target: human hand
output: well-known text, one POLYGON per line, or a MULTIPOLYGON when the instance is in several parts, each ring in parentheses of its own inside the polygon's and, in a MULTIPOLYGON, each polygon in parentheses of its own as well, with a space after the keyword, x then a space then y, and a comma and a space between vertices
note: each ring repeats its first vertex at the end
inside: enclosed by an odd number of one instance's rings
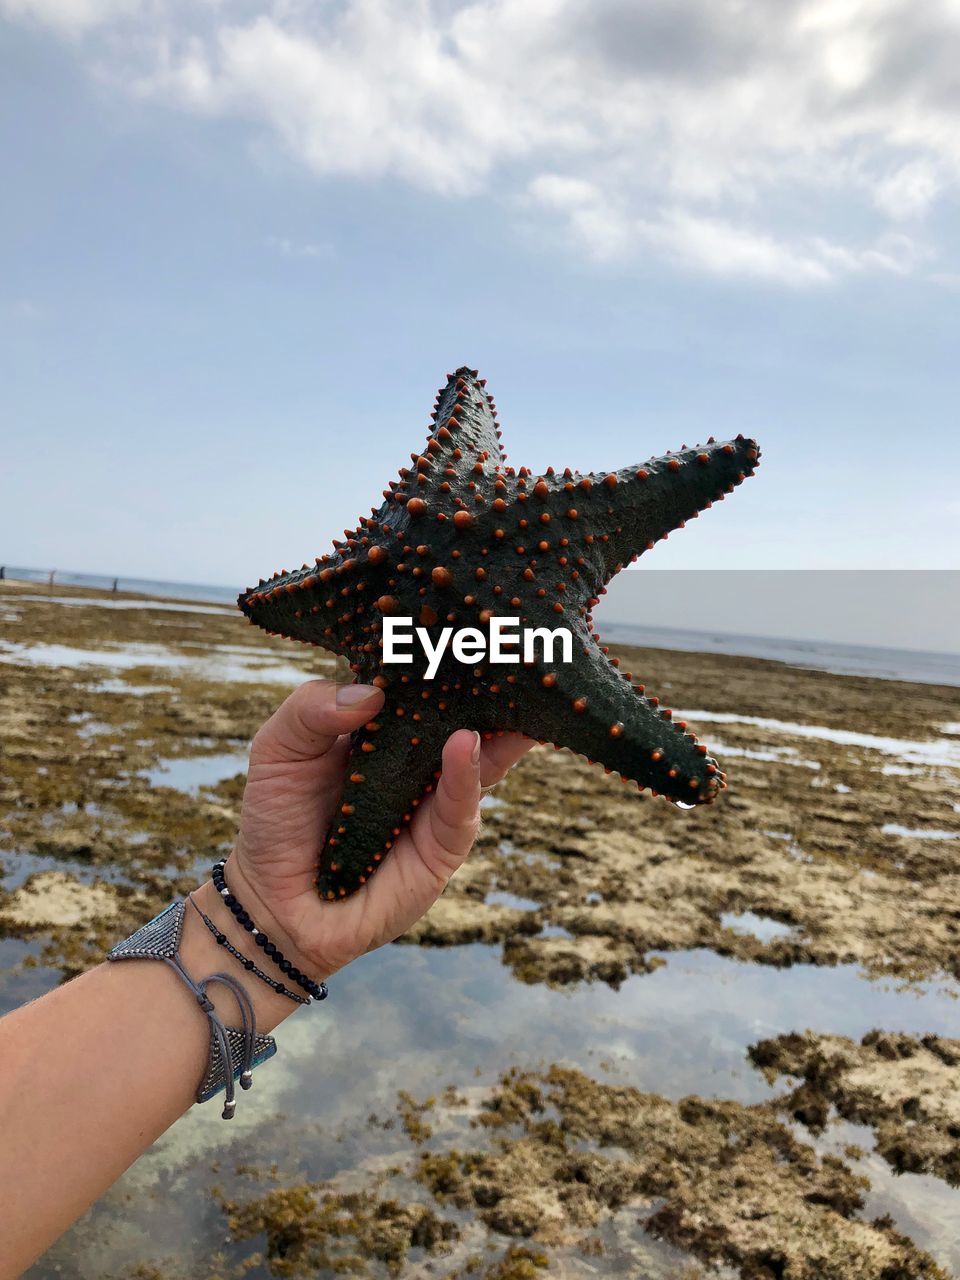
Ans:
POLYGON ((470 851, 480 823, 480 790, 497 782, 533 743, 513 733, 483 743, 474 731, 458 730, 449 737, 443 752, 442 775, 375 875, 347 900, 331 903, 321 900, 315 886, 317 859, 328 827, 339 804, 350 733, 375 716, 384 702, 381 690, 368 686, 335 684, 317 679, 299 687, 261 728, 253 740, 237 842, 225 870, 230 889, 257 923, 300 970, 315 978, 326 977, 360 955, 400 936, 433 904, 470 851))

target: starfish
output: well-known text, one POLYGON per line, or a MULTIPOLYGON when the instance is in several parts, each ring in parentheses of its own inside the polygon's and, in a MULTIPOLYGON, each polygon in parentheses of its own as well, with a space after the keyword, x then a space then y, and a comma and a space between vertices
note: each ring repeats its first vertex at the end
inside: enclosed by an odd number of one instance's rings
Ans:
POLYGON ((330 829, 319 857, 317 892, 331 900, 347 896, 368 881, 439 776, 442 747, 453 728, 474 728, 486 738, 512 731, 571 750, 629 781, 686 806, 714 801, 726 778, 698 738, 609 655, 593 628, 592 613, 613 574, 742 482, 756 467, 760 453, 755 441, 743 438, 681 450, 616 471, 582 474, 548 468, 543 475, 506 465, 494 401, 476 371, 463 367, 439 391, 425 446, 383 491, 383 502, 313 564, 277 574, 240 594, 238 605, 251 622, 272 633, 320 646, 347 659, 357 678, 385 690, 383 711, 354 735, 339 819, 330 829), (383 662, 383 618, 390 615, 409 616, 434 638, 444 626, 485 626, 493 616, 517 618, 521 627, 567 628, 573 635, 573 661, 462 665, 448 647, 433 680, 426 679, 427 657, 422 653, 400 666, 383 662))

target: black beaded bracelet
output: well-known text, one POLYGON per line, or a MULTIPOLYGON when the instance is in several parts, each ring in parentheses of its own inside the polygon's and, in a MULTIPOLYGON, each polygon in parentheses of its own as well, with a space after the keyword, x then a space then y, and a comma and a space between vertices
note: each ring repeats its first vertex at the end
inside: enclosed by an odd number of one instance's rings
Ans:
POLYGON ((309 996, 301 995, 265 973, 250 959, 233 946, 227 937, 201 909, 194 900, 192 894, 187 894, 188 900, 200 917, 208 930, 214 937, 218 945, 226 949, 244 968, 273 989, 276 993, 286 997, 298 1004, 308 1005, 311 1001, 309 996))
POLYGON ((250 916, 230 891, 225 881, 225 872, 226 858, 213 865, 212 880, 215 888, 239 924, 253 937, 254 941, 277 966, 281 972, 316 1001, 326 999, 328 994, 327 988, 324 982, 316 983, 296 968, 255 924, 250 916))

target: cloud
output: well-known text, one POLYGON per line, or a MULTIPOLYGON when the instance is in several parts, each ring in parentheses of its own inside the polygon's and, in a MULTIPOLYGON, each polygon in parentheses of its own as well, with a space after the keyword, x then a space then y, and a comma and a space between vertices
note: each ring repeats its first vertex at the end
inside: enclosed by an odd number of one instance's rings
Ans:
POLYGON ((790 246, 764 232, 718 219, 694 215, 681 209, 668 212, 654 223, 640 223, 640 233, 650 245, 662 248, 665 253, 685 266, 719 276, 742 276, 794 285, 822 284, 828 281, 832 274, 822 255, 805 248, 790 246))
POLYGON ((267 249, 285 257, 315 259, 331 259, 334 255, 333 246, 327 243, 297 242, 285 237, 271 235, 266 237, 264 242, 267 249))
POLYGON ((960 80, 960 0, 779 0, 478 0, 349 0, 321 5, 302 0, 146 0, 137 17, 134 0, 0 0, 0 13, 87 34, 78 47, 121 90, 192 113, 240 118, 318 176, 407 182, 446 200, 492 194, 512 200, 598 261, 659 258, 695 271, 808 288, 862 272, 908 273, 937 252, 929 215, 953 198, 960 169, 960 80))
POLYGON ((892 220, 903 220, 924 216, 942 191, 944 183, 938 167, 927 158, 918 158, 908 162, 881 179, 876 185, 875 194, 876 203, 892 220))
POLYGON ((44 306, 30 298, 23 297, 7 299, 0 298, 0 316, 8 317, 18 322, 31 323, 43 320, 47 313, 44 306))
POLYGON ((666 259, 685 269, 717 277, 741 277, 799 287, 827 284, 843 276, 870 271, 906 275, 928 256, 923 247, 904 234, 886 233, 865 246, 849 247, 815 235, 790 243, 744 220, 737 224, 675 206, 661 210, 654 219, 632 216, 627 208, 609 208, 603 190, 583 180, 564 175, 541 174, 529 184, 528 199, 562 215, 569 233, 592 259, 601 263, 643 253, 666 259))
POLYGON ((0 0, 0 14, 12 19, 55 28, 65 34, 76 34, 86 29, 104 25, 114 19, 134 14, 140 7, 140 0, 0 0))

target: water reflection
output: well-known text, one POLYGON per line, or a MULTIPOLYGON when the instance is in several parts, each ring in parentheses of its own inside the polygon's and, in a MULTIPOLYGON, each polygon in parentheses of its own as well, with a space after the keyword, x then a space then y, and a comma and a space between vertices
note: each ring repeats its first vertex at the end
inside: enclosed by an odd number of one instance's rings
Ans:
POLYGON ((301 667, 288 660, 273 660, 263 649, 247 653, 221 656, 220 651, 198 646, 196 655, 175 651, 160 644, 134 643, 100 649, 87 649, 52 643, 23 644, 10 641, 0 641, 0 663, 14 663, 18 665, 82 668, 106 668, 119 671, 143 668, 177 671, 193 679, 242 683, 266 683, 294 687, 317 674, 330 674, 335 663, 307 654, 301 667))
POLYGON ((67 873, 81 883, 89 885, 104 881, 119 884, 130 883, 129 877, 116 868, 108 865, 91 864, 80 860, 57 856, 5 851, 0 854, 0 886, 5 891, 10 892, 20 887, 32 875, 45 872, 58 872, 67 873))
MULTIPOLYGON (((216 1107, 193 1108, 124 1178, 91 1217, 29 1273, 31 1280, 51 1279, 57 1261, 71 1260, 67 1273, 86 1279, 103 1276, 105 1238, 139 1241, 137 1259, 177 1250, 189 1275, 190 1238, 209 1241, 219 1220, 206 1198, 214 1158, 226 1165, 225 1141, 235 1145, 236 1159, 279 1160, 286 1171, 316 1180, 376 1165, 385 1149, 406 1150, 401 1139, 367 1123, 370 1114, 392 1115, 398 1088, 423 1097, 451 1085, 492 1084, 507 1066, 558 1062, 582 1068, 591 1075, 677 1098, 692 1093, 754 1103, 777 1093, 745 1059, 746 1046, 766 1037, 809 1027, 858 1038, 876 1026, 907 1032, 956 1035, 960 1014, 956 982, 915 992, 861 978, 854 966, 773 968, 738 962, 704 951, 668 954, 657 971, 628 979, 618 992, 602 985, 563 990, 516 983, 500 962, 498 949, 480 944, 441 950, 394 945, 356 962, 334 980, 329 1002, 298 1014, 278 1031, 279 1055, 258 1072, 257 1084, 226 1135, 216 1107), (171 1190, 159 1198, 149 1194, 159 1177, 171 1190)), ((927 1180, 882 1176, 874 1202, 914 1229, 916 1242, 949 1260, 960 1195, 938 1182, 936 1197, 927 1198, 927 1180)))
POLYGON ((215 786, 221 782, 246 772, 248 756, 247 750, 200 756, 163 758, 156 766, 140 772, 139 776, 144 777, 152 787, 166 786, 195 795, 201 788, 215 786))
POLYGON ((778 938, 791 936, 795 933, 793 927, 769 917, 758 915, 750 910, 738 913, 727 912, 720 915, 721 925, 740 935, 753 936, 764 943, 778 938))
POLYGON ((35 959, 38 948, 33 942, 11 937, 0 937, 0 1016, 38 996, 56 986, 60 977, 58 971, 36 964, 35 959))

